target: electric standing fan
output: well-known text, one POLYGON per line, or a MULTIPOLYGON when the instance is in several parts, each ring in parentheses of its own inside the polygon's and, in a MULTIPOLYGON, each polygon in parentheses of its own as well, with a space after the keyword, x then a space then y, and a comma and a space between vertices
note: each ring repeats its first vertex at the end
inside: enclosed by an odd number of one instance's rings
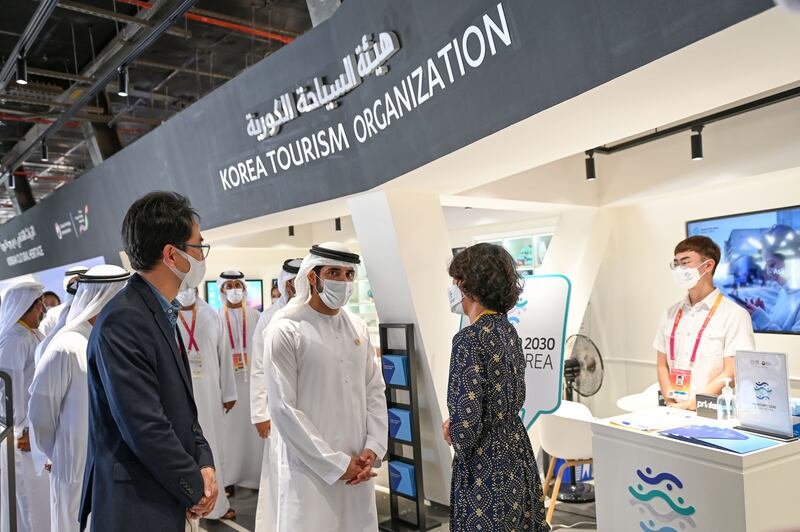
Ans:
MULTIPOLYGON (((567 400, 573 401, 575 391, 579 396, 588 397, 595 395, 599 390, 603 382, 604 366, 602 357, 595 343, 587 336, 578 334, 568 338, 565 347, 566 358, 564 370, 565 394, 567 400)), ((575 467, 570 470, 571 476, 570 483, 562 487, 557 497, 559 501, 577 503, 591 502, 595 500, 593 486, 577 481, 575 467)))

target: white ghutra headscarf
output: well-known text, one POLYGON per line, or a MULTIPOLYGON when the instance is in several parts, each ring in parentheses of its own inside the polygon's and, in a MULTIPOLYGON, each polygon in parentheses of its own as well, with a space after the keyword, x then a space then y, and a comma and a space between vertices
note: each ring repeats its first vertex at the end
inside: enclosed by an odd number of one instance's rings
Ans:
POLYGON ((35 282, 21 282, 7 289, 2 298, 2 305, 0 305, 0 336, 6 335, 11 329, 22 317, 34 303, 38 299, 44 294, 44 286, 35 282))
POLYGON ((311 300, 311 292, 308 274, 315 268, 319 266, 336 266, 352 268, 360 264, 360 257, 342 244, 337 242, 328 242, 312 246, 308 255, 303 259, 295 280, 295 297, 287 303, 285 307, 276 313, 271 323, 275 323, 281 319, 290 315, 300 309, 311 300))

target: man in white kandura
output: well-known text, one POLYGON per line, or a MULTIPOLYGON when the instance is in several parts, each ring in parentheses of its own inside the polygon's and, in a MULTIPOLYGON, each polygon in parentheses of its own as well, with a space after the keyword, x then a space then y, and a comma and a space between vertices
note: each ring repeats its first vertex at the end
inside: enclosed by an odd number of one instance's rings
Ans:
MULTIPOLYGON (((49 486, 47 477, 36 475, 31 454, 28 414, 29 388, 34 376, 36 347, 43 338, 38 330, 44 311, 41 299, 44 289, 42 285, 32 282, 23 282, 10 287, 3 296, 0 308, 0 370, 10 374, 12 381, 14 435, 3 442, 0 452, 0 515, 2 532, 8 532, 10 528, 8 504, 16 507, 17 531, 22 532, 37 532, 47 530, 50 521, 48 499, 49 486), (7 451, 5 446, 10 443, 15 446, 14 450, 16 489, 16 501, 9 501, 7 479, 7 451)), ((5 405, 0 403, 0 419, 5 420, 5 405)), ((5 386, 0 381, 0 390, 5 386)))
POLYGON ((39 326, 39 330, 44 336, 44 338, 37 348, 35 356, 36 365, 37 364, 48 345, 57 332, 65 325, 71 304, 78 288, 79 278, 80 274, 85 273, 89 268, 82 266, 76 266, 66 270, 63 283, 66 295, 64 302, 57 306, 52 308, 47 311, 39 326))
POLYGON ((267 384, 270 414, 283 444, 280 468, 278 532, 314 531, 319 532, 374 532, 378 526, 372 468, 378 466, 387 449, 388 419, 382 373, 364 321, 343 309, 352 294, 356 266, 361 259, 339 243, 332 242, 313 247, 303 261, 295 283, 296 297, 278 313, 265 332, 265 352, 268 365, 267 384))
POLYGON ((223 419, 223 430, 225 437, 222 448, 225 472, 224 486, 239 486, 251 489, 258 489, 264 445, 262 440, 253 430, 250 418, 249 370, 253 344, 253 334, 259 318, 259 312, 247 305, 247 291, 243 272, 237 271, 224 271, 218 280, 223 303, 219 310, 223 326, 223 339, 227 356, 231 359, 235 377, 238 406, 230 411, 223 419))
POLYGON ((87 453, 88 433, 88 391, 86 350, 94 322, 102 309, 125 285, 131 273, 115 265, 102 265, 93 267, 81 275, 79 288, 72 303, 64 326, 53 338, 37 366, 31 387, 29 411, 31 446, 41 452, 51 464, 50 485, 50 532, 78 532, 80 499, 87 453))
POLYGON ((251 420, 261 438, 266 439, 263 458, 256 516, 256 532, 273 532, 277 525, 277 514, 279 479, 280 441, 277 432, 272 430, 267 398, 264 353, 264 334, 267 327, 277 312, 284 307, 295 296, 294 281, 303 259, 288 259, 283 265, 278 277, 278 287, 282 296, 262 313, 254 333, 250 388, 251 412, 251 420))
MULTIPOLYGON (((225 336, 222 323, 213 308, 204 301, 197 298, 197 288, 191 288, 178 293, 177 300, 182 306, 179 316, 179 328, 186 351, 190 367, 195 401, 197 407, 199 423, 217 461, 216 470, 218 478, 225 479, 225 470, 222 458, 223 420, 225 414, 233 408, 237 400, 236 384, 234 378, 232 360, 225 347, 225 336)), ((237 513, 231 508, 227 496, 219 496, 213 509, 206 519, 234 519, 237 513)))

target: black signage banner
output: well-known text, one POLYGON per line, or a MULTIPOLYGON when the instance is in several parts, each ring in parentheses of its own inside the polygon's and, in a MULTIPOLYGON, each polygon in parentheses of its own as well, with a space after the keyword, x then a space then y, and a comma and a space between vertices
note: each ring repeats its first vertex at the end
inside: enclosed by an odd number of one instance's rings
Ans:
POLYGON ((175 190, 188 195, 201 212, 203 227, 214 227, 368 190, 499 130, 582 93, 771 7, 772 0, 610 0, 600 3, 572 0, 541 2, 517 0, 347 0, 332 18, 218 89, 94 169, 0 227, 0 280, 100 255, 115 263, 121 248, 120 225, 126 209, 134 199, 151 190, 175 190))

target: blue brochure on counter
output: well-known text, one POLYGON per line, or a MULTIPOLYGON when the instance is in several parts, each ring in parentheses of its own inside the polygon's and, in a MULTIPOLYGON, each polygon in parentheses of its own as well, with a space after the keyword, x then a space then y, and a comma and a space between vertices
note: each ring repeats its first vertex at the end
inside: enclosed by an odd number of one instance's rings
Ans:
POLYGON ((658 434, 668 437, 691 443, 729 451, 744 454, 778 445, 780 442, 754 434, 742 432, 735 429, 704 425, 691 425, 674 429, 662 431, 658 434))

